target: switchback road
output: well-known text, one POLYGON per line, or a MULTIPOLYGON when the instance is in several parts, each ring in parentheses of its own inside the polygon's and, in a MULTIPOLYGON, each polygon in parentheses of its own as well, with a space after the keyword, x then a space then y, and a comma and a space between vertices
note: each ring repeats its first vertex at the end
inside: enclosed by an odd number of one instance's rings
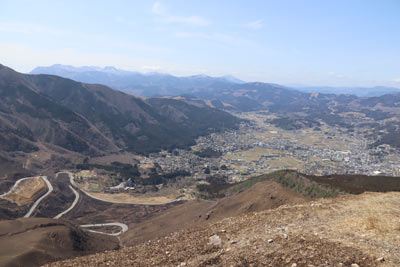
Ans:
POLYGON ((47 186, 48 190, 45 194, 35 201, 33 205, 32 205, 30 209, 24 216, 26 218, 30 217, 31 215, 42 200, 48 196, 53 190, 53 186, 51 184, 48 180, 46 176, 40 176, 45 182, 47 186))

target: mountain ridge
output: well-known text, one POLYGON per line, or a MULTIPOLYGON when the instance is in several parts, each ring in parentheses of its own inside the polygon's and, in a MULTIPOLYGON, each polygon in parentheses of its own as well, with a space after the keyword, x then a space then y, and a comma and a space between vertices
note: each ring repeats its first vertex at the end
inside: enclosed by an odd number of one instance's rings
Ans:
MULTIPOLYGON (((227 111, 242 112, 265 110, 280 116, 271 122, 275 125, 287 129, 297 129, 305 127, 316 127, 322 122, 332 125, 337 125, 352 130, 355 125, 346 117, 348 113, 356 113, 372 119, 368 124, 379 123, 379 127, 373 134, 377 139, 374 145, 389 144, 396 148, 400 146, 397 137, 400 131, 398 126, 394 123, 399 103, 397 93, 371 97, 359 97, 347 94, 332 94, 309 92, 303 92, 289 87, 276 84, 259 82, 245 83, 233 83, 220 80, 211 79, 207 76, 201 75, 180 78, 164 74, 156 79, 147 80, 136 80, 137 85, 127 86, 132 80, 123 78, 112 82, 114 88, 129 94, 136 93, 143 95, 172 96, 176 99, 184 100, 190 104, 198 104, 227 111), (380 129, 386 131, 384 135, 379 134, 380 129)), ((91 77, 99 84, 105 80, 99 80, 95 77, 91 77)))
POLYGON ((236 127, 240 120, 225 112, 205 106, 194 106, 188 103, 176 101, 172 102, 165 99, 157 100, 159 106, 166 102, 172 107, 178 104, 183 110, 185 120, 181 121, 174 117, 168 118, 156 107, 152 106, 151 102, 112 89, 103 85, 87 84, 52 75, 30 75, 18 73, 7 67, 0 66, 0 130, 3 134, 0 139, 0 147, 2 151, 22 151, 26 153, 39 150, 43 146, 55 145, 73 152, 91 154, 101 154, 126 150, 138 153, 147 153, 171 147, 186 147, 194 142, 199 133, 206 134, 214 130, 218 131, 223 129, 215 118, 225 121, 225 128, 236 127), (198 117, 196 113, 202 113, 204 117, 198 117))
MULTIPOLYGON (((69 65, 55 64, 50 66, 39 66, 32 70, 29 74, 51 74, 73 79, 79 81, 84 82, 105 84, 119 90, 130 93, 148 96, 165 95, 175 95, 189 92, 184 87, 191 87, 191 89, 197 89, 200 87, 207 87, 215 83, 239 84, 252 83, 241 80, 231 75, 225 75, 217 77, 213 77, 202 74, 179 77, 167 73, 153 72, 142 73, 137 71, 129 71, 116 68, 112 66, 99 67, 97 66, 88 66, 76 67, 69 65), (164 90, 156 91, 152 86, 164 87, 164 90), (166 91, 167 86, 180 88, 170 88, 166 91), (199 84, 195 85, 196 80, 199 84)), ((343 94, 355 95, 359 97, 367 97, 380 96, 400 92, 400 88, 384 86, 374 86, 370 87, 356 86, 342 86, 338 87, 332 86, 320 86, 293 84, 284 87, 308 93, 343 94)))
POLYGON ((345 87, 341 87, 319 86, 296 86, 292 87, 300 91, 311 93, 315 93, 336 94, 346 94, 355 95, 359 97, 377 97, 382 96, 386 94, 400 93, 400 88, 383 86, 361 87, 353 87, 349 86, 345 87))
POLYGON ((218 77, 213 77, 203 74, 180 77, 165 73, 154 72, 144 73, 122 70, 109 66, 103 68, 91 66, 75 67, 67 65, 56 64, 48 67, 38 67, 31 71, 30 74, 46 74, 55 75, 76 80, 81 82, 90 83, 103 84, 124 92, 132 94, 136 94, 145 96, 170 95, 174 95, 187 92, 189 88, 193 89, 211 85, 216 82, 229 84, 234 83, 245 83, 241 80, 229 75, 218 77), (159 87, 164 89, 164 91, 157 90, 153 87, 159 87))

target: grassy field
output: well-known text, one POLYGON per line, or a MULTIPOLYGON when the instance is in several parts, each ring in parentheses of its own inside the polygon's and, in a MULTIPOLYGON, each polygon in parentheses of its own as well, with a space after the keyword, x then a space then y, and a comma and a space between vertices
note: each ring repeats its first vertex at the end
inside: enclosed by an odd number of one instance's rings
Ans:
POLYGON ((87 186, 87 187, 89 191, 99 191, 100 189, 100 188, 99 184, 93 183, 89 183, 87 186))
POLYGON ((300 171, 304 169, 304 164, 306 164, 306 163, 293 157, 282 157, 280 158, 266 161, 266 164, 269 166, 281 169, 295 169, 300 171))
POLYGON ((232 154, 224 156, 226 157, 224 158, 231 159, 243 159, 249 162, 256 160, 260 160, 258 159, 263 155, 275 154, 279 154, 283 153, 277 150, 265 149, 260 147, 256 147, 256 148, 249 150, 232 154))
MULTIPOLYGON (((265 149, 260 147, 257 147, 250 150, 240 152, 224 156, 227 159, 241 159, 247 162, 257 161, 261 159, 267 167, 265 171, 267 171, 267 168, 278 169, 292 169, 302 171, 305 169, 304 166, 306 163, 293 157, 289 156, 284 156, 287 154, 282 151, 269 149, 265 149), (273 154, 280 155, 279 158, 266 159, 262 159, 262 155, 270 155, 273 154)), ((232 165, 231 168, 241 170, 243 169, 239 166, 232 165)))

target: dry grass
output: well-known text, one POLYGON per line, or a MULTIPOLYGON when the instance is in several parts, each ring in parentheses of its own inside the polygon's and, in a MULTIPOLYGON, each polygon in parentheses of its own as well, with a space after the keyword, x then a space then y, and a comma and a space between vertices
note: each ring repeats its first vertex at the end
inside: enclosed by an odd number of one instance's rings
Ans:
POLYGON ((387 222, 383 222, 382 220, 375 216, 370 216, 366 218, 365 223, 365 229, 368 231, 375 231, 381 234, 386 233, 388 233, 390 229, 389 224, 388 226, 387 222))
POLYGON ((226 155, 225 158, 230 159, 243 159, 249 162, 255 160, 259 160, 262 155, 276 154, 280 154, 283 152, 276 150, 266 149, 258 147, 255 148, 250 150, 249 150, 232 154, 230 155, 226 155))
POLYGON ((34 178, 22 181, 13 191, 6 195, 2 197, 2 198, 14 203, 15 203, 19 206, 27 205, 32 203, 33 202, 45 191, 47 187, 45 182, 44 181, 44 180, 39 177, 34 177, 34 178))
POLYGON ((76 173, 75 174, 76 177, 79 178, 95 177, 96 176, 96 172, 92 170, 84 170, 80 171, 76 173))
POLYGON ((305 162, 303 162, 293 157, 280 157, 282 158, 266 161, 266 164, 272 167, 275 167, 281 169, 295 169, 300 171, 304 169, 305 162))
POLYGON ((147 204, 151 205, 160 204, 165 204, 173 201, 176 199, 176 195, 164 196, 134 196, 127 193, 108 194, 104 193, 98 193, 90 192, 90 195, 96 198, 102 199, 103 200, 117 202, 135 204, 147 204))

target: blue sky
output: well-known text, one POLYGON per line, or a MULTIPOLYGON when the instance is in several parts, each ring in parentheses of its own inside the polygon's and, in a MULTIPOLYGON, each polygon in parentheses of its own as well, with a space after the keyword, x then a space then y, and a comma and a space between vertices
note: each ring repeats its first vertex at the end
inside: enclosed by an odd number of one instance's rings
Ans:
POLYGON ((260 81, 287 84, 323 85, 336 86, 369 86, 382 85, 400 87, 400 1, 396 0, 324 0, 228 1, 222 0, 182 1, 89 1, 37 1, 0 0, 0 63, 25 73, 40 65, 51 65, 57 63, 79 66, 87 65, 106 66, 110 65, 123 69, 145 72, 152 71, 166 72, 180 76, 202 73, 213 76, 230 74, 247 81, 260 81))

